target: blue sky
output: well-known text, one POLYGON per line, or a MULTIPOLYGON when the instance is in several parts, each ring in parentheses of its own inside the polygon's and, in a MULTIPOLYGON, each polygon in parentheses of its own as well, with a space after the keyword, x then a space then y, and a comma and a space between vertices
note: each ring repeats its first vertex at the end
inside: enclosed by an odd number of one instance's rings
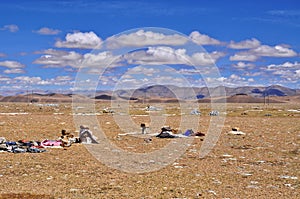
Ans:
MULTIPOLYGON (((77 0, 63 1, 19 1, 13 0, 0 3, 1 18, 0 23, 0 94, 7 94, 28 89, 33 90, 72 90, 76 81, 76 77, 83 66, 89 68, 88 74, 99 75, 105 64, 114 59, 114 63, 105 72, 97 83, 98 89, 114 89, 117 85, 126 88, 134 88, 155 83, 183 86, 191 85, 196 86, 205 86, 214 77, 206 77, 201 75, 213 64, 206 61, 207 55, 220 72, 214 81, 230 87, 247 86, 268 86, 274 84, 300 89, 300 4, 298 0, 250 1, 229 0, 225 1, 161 1, 157 0, 147 1, 138 0, 120 1, 81 1, 77 0), (120 54, 115 48, 128 48, 133 51, 124 55, 120 54), (193 62, 197 67, 193 67, 183 62, 182 58, 193 62), (195 48, 192 53, 188 45, 190 41, 195 48), (172 31, 164 31, 160 28, 170 29, 172 31), (143 27, 159 27, 149 29, 143 27)), ((89 80, 89 75, 79 81, 89 80)))

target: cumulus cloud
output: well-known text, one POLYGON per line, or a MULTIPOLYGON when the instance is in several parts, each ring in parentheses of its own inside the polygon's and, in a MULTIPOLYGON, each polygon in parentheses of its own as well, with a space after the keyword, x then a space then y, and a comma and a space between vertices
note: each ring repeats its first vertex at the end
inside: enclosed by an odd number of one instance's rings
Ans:
POLYGON ((210 77, 206 78, 206 82, 208 82, 208 84, 215 85, 213 84, 220 85, 222 82, 222 85, 230 87, 237 87, 244 86, 248 86, 254 82, 254 80, 253 78, 249 78, 243 77, 239 75, 235 74, 232 74, 228 77, 224 77, 224 76, 217 78, 212 78, 210 77))
POLYGON ((59 68, 59 67, 63 68, 68 66, 76 69, 77 68, 89 68, 96 73, 97 72, 101 72, 106 66, 113 67, 118 66, 119 62, 121 61, 119 56, 114 56, 111 52, 105 51, 104 52, 92 53, 80 54, 74 51, 64 51, 52 49, 49 49, 44 51, 36 52, 36 54, 44 54, 39 58, 32 62, 36 64, 44 65, 44 67, 51 68, 59 68))
POLYGON ((13 85, 13 84, 18 85, 23 85, 23 88, 29 86, 27 85, 34 86, 44 86, 51 85, 55 86, 72 85, 74 82, 70 80, 74 79, 68 76, 58 76, 53 78, 43 79, 42 77, 36 76, 31 77, 29 76, 19 76, 9 80, 9 83, 13 85))
POLYGON ((267 70, 271 70, 286 69, 300 69, 300 63, 296 61, 297 62, 292 63, 290 62, 286 62, 282 64, 271 64, 267 66, 267 70))
POLYGON ((271 64, 265 67, 262 67, 261 70, 264 71, 266 72, 264 73, 274 76, 278 76, 281 80, 283 83, 298 83, 299 81, 299 75, 300 67, 300 63, 296 61, 297 62, 291 63, 293 62, 285 62, 282 64, 271 64))
POLYGON ((4 61, 0 62, 0 66, 6 67, 9 68, 22 68, 26 66, 20 63, 21 62, 6 60, 8 61, 4 61))
POLYGON ((61 31, 56 29, 52 29, 47 27, 43 27, 43 28, 38 29, 40 30, 34 31, 35 32, 42 35, 56 35, 60 33, 61 31))
POLYGON ((26 72, 22 69, 18 68, 12 68, 14 69, 10 69, 4 70, 5 75, 6 74, 19 74, 24 73, 26 72))
POLYGON ((0 74, 0 82, 4 82, 9 81, 12 79, 10 77, 2 76, 0 74))
POLYGON ((42 80, 41 77, 37 77, 21 76, 17 76, 19 77, 15 77, 14 80, 21 82, 19 83, 30 84, 38 84, 38 82, 40 82, 42 80))
POLYGON ((149 77, 152 76, 154 76, 154 74, 157 74, 161 72, 158 68, 148 67, 141 66, 137 66, 137 67, 132 68, 127 71, 126 74, 128 76, 123 76, 128 78, 131 77, 133 76, 131 75, 138 74, 142 74, 149 77))
POLYGON ((125 55, 124 58, 129 64, 150 64, 154 65, 163 64, 180 64, 200 66, 207 65, 211 65, 215 63, 218 59, 225 55, 224 53, 215 51, 216 52, 208 53, 200 52, 189 55, 187 54, 185 49, 174 49, 170 47, 165 47, 159 46, 161 47, 150 47, 146 50, 136 51, 125 55))
POLYGON ((208 36, 209 35, 202 34, 197 31, 192 31, 194 32, 190 33, 189 38, 193 40, 193 42, 199 45, 220 45, 223 43, 215 39, 208 36))
POLYGON ((251 63, 239 62, 237 63, 232 65, 234 68, 243 70, 246 69, 252 69, 256 66, 255 65, 251 63))
POLYGON ((254 38, 250 39, 238 42, 231 41, 228 45, 228 48, 237 49, 249 49, 259 47, 261 45, 260 41, 254 38))
POLYGON ((288 48, 282 45, 277 45, 273 47, 271 46, 266 45, 262 45, 256 48, 252 49, 252 52, 260 56, 273 57, 292 57, 297 56, 297 53, 291 49, 288 48))
POLYGON ((101 47, 102 41, 95 33, 91 31, 92 32, 86 32, 84 33, 82 32, 68 33, 65 38, 65 41, 60 41, 60 40, 55 43, 55 46, 59 48, 69 48, 88 49, 97 49, 101 47))
POLYGON ((120 61, 120 60, 119 56, 114 56, 111 52, 107 51, 103 51, 105 52, 93 53, 87 53, 83 55, 83 58, 81 63, 81 67, 95 67, 100 69, 101 70, 108 66, 110 67, 117 66, 120 61))
POLYGON ((262 45, 255 48, 249 49, 251 50, 239 52, 231 56, 230 55, 230 60, 233 61, 255 61, 261 57, 293 57, 297 56, 297 53, 293 50, 283 45, 270 46, 266 45, 262 45))
POLYGON ((252 62, 257 60, 260 57, 254 54, 249 53, 251 52, 240 52, 238 53, 237 53, 229 57, 229 60, 232 61, 252 61, 252 62))
POLYGON ((83 56, 80 54, 74 51, 66 52, 68 51, 61 51, 53 49, 49 49, 41 52, 35 52, 39 54, 41 53, 45 54, 44 55, 32 62, 35 64, 40 64, 45 66, 46 67, 63 67, 68 66, 72 67, 77 68, 79 67, 83 56))
POLYGON ((139 47, 143 46, 160 45, 169 45, 173 46, 182 45, 186 43, 188 39, 183 36, 178 34, 168 35, 160 33, 149 31, 139 30, 139 31, 128 34, 117 35, 115 36, 110 37, 106 40, 107 42, 107 47, 111 49, 119 48, 124 47, 139 47))
POLYGON ((14 24, 9 24, 11 25, 5 25, 1 28, 0 29, 1 30, 12 32, 16 32, 20 29, 19 28, 18 26, 14 24))

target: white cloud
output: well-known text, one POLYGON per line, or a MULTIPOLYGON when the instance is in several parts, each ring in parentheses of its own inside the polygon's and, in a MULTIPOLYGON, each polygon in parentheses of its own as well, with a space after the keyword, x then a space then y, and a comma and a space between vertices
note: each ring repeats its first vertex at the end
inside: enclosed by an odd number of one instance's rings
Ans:
POLYGON ((20 29, 19 28, 18 26, 14 24, 9 24, 11 25, 5 25, 1 28, 0 29, 1 30, 7 31, 6 30, 10 32, 16 32, 20 29))
POLYGON ((56 29, 52 29, 47 27, 43 27, 43 28, 38 29, 40 30, 34 31, 35 32, 42 35, 56 35, 60 33, 61 31, 56 29))
POLYGON ((146 50, 142 50, 133 52, 125 55, 124 58, 129 64, 150 64, 154 65, 163 64, 178 64, 193 65, 198 66, 211 65, 215 63, 218 59, 225 55, 224 53, 215 51, 211 53, 205 53, 203 52, 195 53, 190 56, 186 54, 186 50, 184 49, 174 49, 170 47, 150 47, 146 50))
POLYGON ((22 68, 26 66, 20 63, 21 62, 13 61, 7 61, 9 60, 0 62, 0 66, 6 67, 9 68, 22 68))
POLYGON ((245 51, 239 52, 229 57, 231 58, 228 58, 232 61, 256 61, 261 57, 293 57, 297 56, 297 53, 293 50, 288 47, 289 46, 283 45, 270 46, 266 45, 260 45, 260 46, 253 48, 247 51, 245 51))
POLYGON ((262 71, 258 72, 251 72, 247 71, 242 74, 245 76, 250 76, 255 77, 260 76, 264 73, 262 71))
POLYGON ((4 53, 0 53, 0 57, 6 57, 6 54, 4 53))
POLYGON ((73 85, 72 78, 68 76, 58 76, 53 78, 43 79, 41 77, 37 76, 32 77, 26 76, 19 76, 10 80, 9 83, 11 85, 19 85, 25 88, 29 86, 40 86, 53 85, 55 86, 70 85, 68 86, 73 85))
POLYGON ((69 48, 88 49, 97 49, 101 47, 102 41, 95 33, 91 31, 92 32, 81 33, 83 32, 68 33, 65 38, 65 41, 57 41, 55 44, 56 47, 61 48, 69 48))
POLYGON ((296 70, 295 72, 295 76, 298 78, 300 78, 300 70, 296 70))
POLYGON ((232 61, 252 61, 252 62, 257 60, 260 57, 254 54, 252 54, 248 52, 240 52, 238 53, 237 53, 232 56, 230 56, 229 60, 232 61))
POLYGON ((0 80, 1 82, 10 81, 12 79, 10 77, 2 76, 0 74, 0 80))
POLYGON ((251 50, 251 52, 255 53, 256 55, 270 57, 292 57, 297 56, 297 53, 291 49, 288 48, 282 45, 277 45, 273 47, 271 46, 266 45, 262 45, 256 48, 251 50))
POLYGON ((231 74, 229 78, 228 79, 235 81, 241 81, 246 79, 235 74, 231 74))
POLYGON ((256 81, 252 78, 248 78, 242 77, 236 74, 232 74, 228 77, 224 77, 224 76, 217 78, 212 78, 210 77, 206 78, 206 80, 209 84, 216 85, 222 85, 230 87, 237 87, 244 86, 248 86, 254 82, 256 81))
MULTIPOLYGON (((183 69, 178 70, 179 73, 183 75, 192 75, 199 74, 202 72, 200 70, 196 69, 185 69, 181 68, 183 69)), ((173 72, 171 71, 166 71, 169 72, 173 72)))
POLYGON ((296 61, 297 62, 292 63, 290 62, 286 62, 282 64, 271 64, 265 67, 262 67, 261 70, 266 72, 268 74, 274 76, 279 76, 281 82, 284 83, 298 83, 299 81, 299 75, 300 67, 300 63, 296 61))
POLYGON ((82 67, 95 67, 100 69, 101 70, 108 66, 110 67, 117 66, 120 60, 119 56, 114 56, 111 52, 107 51, 103 51, 105 52, 99 52, 98 54, 92 53, 88 53, 83 55, 83 58, 81 64, 82 67))
POLYGON ((69 66, 73 68, 89 68, 91 69, 90 73, 97 73, 102 71, 106 66, 113 67, 118 66, 118 63, 120 60, 119 56, 115 56, 110 52, 106 51, 97 53, 87 53, 83 55, 78 53, 74 51, 66 52, 68 51, 62 51, 51 49, 49 49, 44 51, 38 52, 35 53, 40 54, 45 54, 33 62, 35 64, 40 64, 45 66, 43 67, 53 68, 64 67, 69 66))
POLYGON ((259 47, 261 43, 260 42, 260 41, 254 38, 250 39, 238 42, 231 41, 228 45, 228 48, 237 49, 248 49, 255 48, 259 47))
POLYGON ((215 39, 208 36, 209 35, 202 34, 197 31, 193 31, 189 36, 189 38, 193 40, 193 42, 199 45, 220 45, 223 43, 215 39))
POLYGON ((14 69, 10 69, 4 70, 4 72, 2 73, 9 74, 19 74, 24 73, 26 72, 22 69, 18 68, 12 68, 14 69))
POLYGON ((225 53, 216 51, 209 53, 200 52, 202 53, 195 53, 191 56, 191 60, 193 64, 193 65, 200 66, 215 64, 215 62, 222 57, 225 56, 225 53))
POLYGON ((58 76, 54 79, 57 81, 71 81, 72 79, 72 77, 68 76, 58 76))
POLYGON ((20 82, 20 83, 27 84, 37 84, 42 80, 41 77, 37 77, 21 76, 17 76, 19 77, 15 77, 14 80, 16 80, 20 82))
POLYGON ((293 63, 289 62, 286 62, 282 64, 271 64, 267 66, 267 70, 271 70, 286 69, 300 69, 300 63, 298 63, 297 61, 293 63))
POLYGON ((162 72, 159 69, 150 67, 142 66, 139 66, 132 68, 128 70, 125 74, 131 76, 134 74, 142 74, 146 76, 154 76, 152 75, 162 72))
POLYGON ((183 36, 178 34, 168 35, 160 33, 158 33, 150 31, 139 30, 139 31, 128 34, 117 35, 115 36, 110 37, 106 40, 107 42, 107 47, 111 49, 119 48, 124 47, 138 47, 156 45, 169 45, 174 46, 181 45, 185 44, 188 40, 183 36))
POLYGON ((79 66, 83 56, 80 54, 73 51, 68 52, 64 51, 60 51, 52 49, 49 49, 42 52, 36 52, 39 53, 43 53, 46 55, 43 55, 39 58, 34 61, 33 63, 35 64, 39 64, 44 65, 47 67, 63 67, 68 66, 76 68, 80 67, 79 66))
POLYGON ((251 63, 239 62, 237 63, 232 65, 234 68, 243 70, 246 69, 252 69, 256 66, 255 65, 251 63))

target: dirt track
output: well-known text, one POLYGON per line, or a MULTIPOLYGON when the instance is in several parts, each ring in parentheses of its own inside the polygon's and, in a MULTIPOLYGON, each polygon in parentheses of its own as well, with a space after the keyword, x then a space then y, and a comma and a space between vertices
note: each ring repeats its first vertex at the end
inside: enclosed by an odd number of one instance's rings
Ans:
MULTIPOLYGON (((199 138, 194 139, 193 143, 183 156, 170 165, 158 171, 143 174, 127 173, 113 169, 96 160, 82 144, 74 144, 70 147, 65 149, 47 149, 47 152, 34 154, 29 153, 19 154, 4 152, 0 153, 0 175, 1 179, 0 198, 296 198, 300 198, 300 113, 291 114, 288 109, 299 109, 300 104, 282 104, 270 105, 269 110, 257 111, 257 104, 233 104, 228 106, 228 110, 225 124, 217 144, 211 153, 203 159, 199 159, 199 150, 203 141, 199 138), (233 127, 238 127, 247 135, 241 136, 226 134, 233 127), (268 112, 273 116, 264 116, 268 112), (250 109, 246 114, 241 114, 250 109)), ((24 104, 16 104, 2 103, 0 109, 0 113, 29 113, 27 114, 0 114, 0 137, 4 137, 8 140, 14 140, 25 139, 29 140, 56 139, 63 128, 71 132, 79 129, 74 126, 72 112, 69 105, 61 105, 57 107, 40 107, 24 104)), ((123 133, 115 126, 112 115, 107 114, 99 114, 98 118, 109 140, 125 150, 136 152, 146 152, 161 149, 169 140, 153 138, 151 143, 146 143, 143 138, 128 136, 119 137, 117 133, 123 133)), ((210 118, 204 110, 198 131, 206 133, 210 118)), ((175 115, 168 117, 168 124, 176 127, 179 116, 175 115)), ((138 116, 133 118, 137 124, 147 119, 138 116)))

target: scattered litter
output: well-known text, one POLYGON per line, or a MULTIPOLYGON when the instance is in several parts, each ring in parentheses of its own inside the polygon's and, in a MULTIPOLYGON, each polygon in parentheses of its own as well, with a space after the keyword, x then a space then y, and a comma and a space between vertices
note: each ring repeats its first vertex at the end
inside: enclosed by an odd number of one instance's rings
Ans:
POLYGON ((240 131, 238 127, 233 127, 235 128, 231 128, 233 129, 227 133, 229 134, 232 135, 246 135, 246 133, 245 133, 241 131, 240 131))
POLYGON ((153 106, 149 105, 147 106, 146 107, 144 110, 149 111, 159 111, 163 109, 153 106))
POLYGON ((219 115, 219 111, 214 110, 210 112, 209 115, 212 116, 218 116, 219 115))
POLYGON ((146 138, 143 140, 147 143, 151 143, 152 139, 153 138, 146 138))
POLYGON ((233 156, 228 154, 224 154, 224 155, 221 156, 227 158, 233 157, 233 156))
POLYGON ((208 190, 208 193, 210 193, 216 196, 218 194, 216 192, 212 190, 208 190))
POLYGON ((250 184, 254 185, 260 183, 257 181, 250 181, 250 184))
POLYGON ((201 112, 199 110, 195 109, 191 111, 190 114, 193 115, 201 115, 201 112))
POLYGON ((81 189, 74 188, 72 188, 68 191, 72 192, 76 192, 80 190, 81 189))
POLYGON ((240 174, 244 177, 252 176, 254 174, 248 173, 242 173, 240 174))
POLYGON ((63 115, 65 113, 61 113, 60 112, 56 113, 52 113, 55 115, 63 115))
POLYGON ((283 176, 278 176, 282 179, 289 179, 296 180, 299 178, 295 176, 281 175, 283 176))
POLYGON ((107 107, 103 109, 102 112, 105 113, 115 113, 115 111, 110 109, 107 107))
POLYGON ((22 139, 24 140, 12 141, 7 141, 5 137, 0 137, 0 152, 23 153, 39 153, 46 152, 45 148, 59 148, 68 147, 72 145, 74 143, 79 143, 81 142, 79 137, 75 137, 72 133, 66 132, 66 130, 62 130, 62 134, 59 138, 54 140, 46 139, 42 141, 29 141, 22 139))
POLYGON ((178 165, 175 165, 174 168, 180 169, 185 167, 178 165))
POLYGON ((290 109, 286 111, 291 112, 293 112, 300 113, 300 110, 290 109))
POLYGON ((59 104, 34 104, 35 106, 44 107, 59 107, 59 104))
POLYGON ((249 185, 245 188, 252 189, 259 189, 261 187, 259 186, 253 185, 249 185))
POLYGON ((19 112, 21 113, 16 112, 18 113, 14 112, 16 113, 0 113, 0 115, 27 115, 30 113, 24 112, 19 112))

